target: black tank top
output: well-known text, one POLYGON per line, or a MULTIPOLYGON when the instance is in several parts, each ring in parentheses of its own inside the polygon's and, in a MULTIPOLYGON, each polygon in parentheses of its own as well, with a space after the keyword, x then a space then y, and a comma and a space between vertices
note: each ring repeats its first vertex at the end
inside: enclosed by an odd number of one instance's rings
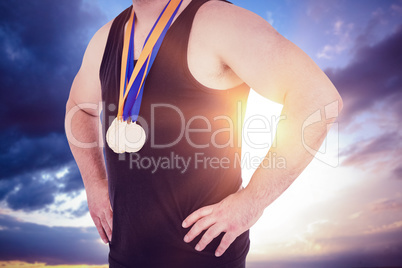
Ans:
MULTIPOLYGON (((201 253, 193 249, 205 231, 188 244, 183 241, 184 236, 191 228, 183 229, 181 223, 190 214, 201 207, 217 203, 238 190, 242 182, 241 173, 240 152, 241 130, 249 89, 246 84, 226 90, 217 90, 203 86, 190 73, 187 63, 187 46, 194 16, 201 5, 209 0, 193 0, 178 17, 168 31, 146 81, 138 124, 142 125, 147 134, 147 140, 143 148, 137 153, 115 154, 105 142, 105 156, 109 187, 109 193, 113 211, 113 232, 110 244, 109 263, 111 267, 243 267, 249 248, 249 231, 245 232, 237 238, 223 255, 217 259, 214 254, 224 234, 219 235, 201 253)), ((111 27, 100 70, 100 79, 102 88, 103 112, 103 138, 107 128, 117 114, 116 108, 118 103, 121 57, 125 22, 129 19, 132 6, 116 17, 111 27)))

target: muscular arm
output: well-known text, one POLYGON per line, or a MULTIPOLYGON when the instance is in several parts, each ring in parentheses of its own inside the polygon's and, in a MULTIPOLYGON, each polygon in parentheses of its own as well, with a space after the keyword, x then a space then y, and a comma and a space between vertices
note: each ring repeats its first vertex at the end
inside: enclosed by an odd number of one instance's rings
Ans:
POLYGON ((270 25, 263 19, 248 11, 234 6, 225 7, 224 19, 220 26, 226 29, 227 35, 219 40, 216 48, 224 64, 230 67, 240 78, 261 95, 284 105, 282 114, 286 119, 279 122, 276 136, 277 144, 270 149, 269 153, 286 159, 286 169, 266 168, 260 166, 245 189, 256 200, 255 205, 264 208, 277 198, 294 180, 301 173, 314 157, 310 150, 306 150, 305 144, 315 151, 319 149, 328 131, 328 124, 332 124, 342 107, 342 101, 335 87, 321 69, 302 50, 282 36, 270 25), (318 110, 329 118, 303 129, 303 124, 318 110))
POLYGON ((230 196, 217 204, 199 209, 190 215, 183 223, 183 227, 188 227, 194 224, 184 241, 190 241, 203 230, 208 229, 198 244, 200 251, 215 237, 221 232, 226 232, 216 252, 217 256, 222 255, 235 238, 255 224, 265 208, 281 195, 293 182, 311 161, 315 157, 311 152, 305 149, 305 143, 313 150, 317 151, 325 138, 328 130, 328 124, 332 124, 342 107, 342 101, 335 87, 319 67, 299 48, 279 34, 275 29, 264 20, 255 14, 241 8, 219 2, 211 3, 200 15, 208 18, 206 29, 214 29, 214 31, 203 33, 213 41, 211 47, 223 64, 230 68, 237 76, 264 97, 284 105, 282 114, 286 119, 279 122, 276 137, 277 142, 268 153, 286 159, 286 169, 279 169, 275 167, 265 168, 261 165, 254 174, 251 180, 245 189, 230 196), (315 111, 325 112, 330 119, 315 123, 304 129, 303 125, 315 111))
POLYGON ((107 179, 102 150, 98 143, 99 139, 99 123, 98 106, 101 100, 101 91, 99 77, 99 70, 110 26, 109 22, 97 32, 89 43, 84 56, 81 67, 74 80, 71 89, 69 98, 66 105, 65 129, 71 150, 79 168, 84 184, 86 190, 89 209, 93 220, 102 239, 106 243, 111 240, 112 220, 112 213, 108 193, 107 179))

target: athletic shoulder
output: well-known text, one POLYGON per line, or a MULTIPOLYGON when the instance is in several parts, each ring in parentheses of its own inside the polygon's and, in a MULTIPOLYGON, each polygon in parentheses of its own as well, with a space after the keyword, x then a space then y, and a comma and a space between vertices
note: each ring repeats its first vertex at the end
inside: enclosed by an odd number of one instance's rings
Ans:
MULTIPOLYGON (((79 104, 86 103, 98 104, 101 99, 101 86, 99 76, 100 67, 103 57, 104 50, 106 45, 109 33, 113 20, 112 20, 100 28, 91 39, 85 51, 80 69, 75 77, 70 91, 70 95, 67 104, 68 107, 79 104)), ((98 115, 94 110, 88 109, 89 110, 83 109, 89 114, 96 116, 98 115)))
POLYGON ((194 23, 194 27, 197 31, 198 38, 202 38, 209 41, 203 42, 211 48, 218 55, 222 57, 227 54, 229 47, 232 52, 236 49, 245 49, 250 48, 249 43, 259 43, 271 48, 270 52, 275 51, 277 47, 282 45, 286 41, 284 37, 275 30, 269 22, 257 14, 246 9, 224 1, 212 0, 201 6, 196 16, 194 23))
POLYGON ((88 64, 92 66, 95 64, 100 66, 100 65, 106 45, 112 23, 113 23, 114 19, 113 19, 100 28, 94 35, 91 39, 88 45, 84 55, 83 61, 82 68, 85 68, 88 64))
POLYGON ((266 34, 277 34, 276 30, 269 24, 269 22, 257 14, 246 9, 224 1, 216 0, 211 0, 201 6, 197 14, 199 21, 205 25, 204 29, 208 29, 211 32, 225 31, 224 34, 220 33, 221 36, 225 36, 228 34, 233 33, 250 32, 255 35, 258 32, 263 32, 266 34))
POLYGON ((229 68, 244 82, 265 97, 280 103, 282 102, 285 95, 283 88, 287 88, 292 74, 284 75, 289 68, 289 64, 300 58, 299 62, 306 63, 305 57, 301 51, 297 48, 288 40, 275 30, 269 22, 255 13, 235 5, 223 1, 211 0, 203 5, 199 11, 197 20, 195 20, 198 34, 205 36, 208 41, 203 43, 207 44, 209 49, 219 58, 222 64, 229 68))

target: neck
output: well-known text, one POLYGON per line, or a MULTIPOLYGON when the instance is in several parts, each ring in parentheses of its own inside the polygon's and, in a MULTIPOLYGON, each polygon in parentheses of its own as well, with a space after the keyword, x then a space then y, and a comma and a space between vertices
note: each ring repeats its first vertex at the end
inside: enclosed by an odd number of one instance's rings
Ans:
POLYGON ((141 23, 142 24, 146 24, 155 22, 157 18, 160 14, 163 9, 168 2, 168 0, 132 0, 133 6, 136 16, 136 21, 141 23))

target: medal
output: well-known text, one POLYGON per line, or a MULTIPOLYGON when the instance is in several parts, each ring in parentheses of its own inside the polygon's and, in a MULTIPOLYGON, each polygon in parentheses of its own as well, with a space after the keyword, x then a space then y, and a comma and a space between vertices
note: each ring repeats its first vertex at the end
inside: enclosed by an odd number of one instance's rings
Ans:
POLYGON ((135 122, 125 121, 121 121, 115 118, 112 123, 107 132, 106 137, 109 147, 116 153, 122 153, 127 152, 131 153, 134 152, 138 152, 142 148, 145 143, 146 139, 146 135, 144 129, 139 125, 135 122))
POLYGON ((146 40, 142 51, 136 65, 134 67, 134 29, 135 13, 132 11, 126 30, 124 37, 124 42, 122 54, 119 100, 117 117, 113 121, 106 133, 106 140, 110 148, 116 153, 137 152, 142 148, 146 141, 146 135, 145 131, 141 126, 137 124, 143 93, 145 81, 161 45, 166 33, 179 9, 183 0, 170 0, 165 7, 152 28, 146 40))

